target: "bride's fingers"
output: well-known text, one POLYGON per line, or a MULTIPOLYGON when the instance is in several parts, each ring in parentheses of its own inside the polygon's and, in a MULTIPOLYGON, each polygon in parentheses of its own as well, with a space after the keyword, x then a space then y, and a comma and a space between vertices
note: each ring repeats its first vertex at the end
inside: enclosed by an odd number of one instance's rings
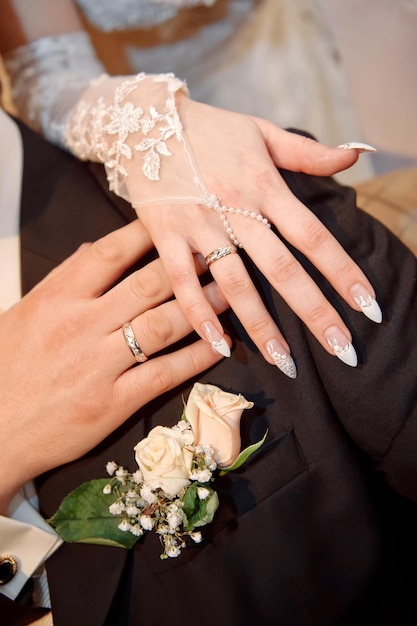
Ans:
POLYGON ((352 166, 358 159, 361 152, 376 152, 375 148, 366 144, 357 141, 344 144, 340 147, 330 148, 308 137, 284 130, 263 119, 253 118, 255 122, 260 129, 265 139, 270 155, 276 166, 295 171, 299 171, 309 174, 324 176, 329 176, 352 166))
MULTIPOLYGON (((338 241, 318 218, 292 194, 280 177, 266 198, 263 211, 276 227, 280 235, 306 257, 321 273, 352 309, 362 312, 370 319, 378 323, 383 319, 373 287, 361 269, 346 252, 338 241)), ((253 228, 246 223, 235 220, 236 228, 248 253, 267 278, 271 280, 271 261, 281 258, 282 242, 270 229, 262 228, 262 224, 257 225, 257 234, 254 238, 253 228)), ((292 257, 285 247, 286 253, 282 257, 285 267, 291 262, 292 257)), ((279 289, 276 282, 272 282, 275 288, 279 289)))
MULTIPOLYGON (((258 292, 238 255, 229 253, 235 251, 233 246, 229 247, 227 238, 224 234, 220 242, 228 251, 227 255, 213 262, 210 268, 224 296, 267 361, 275 365, 293 379, 296 375, 295 365, 290 355, 290 348, 267 310, 258 292)), ((187 243, 181 238, 174 240, 171 236, 171 257, 170 246, 161 247, 161 256, 170 279, 177 301, 193 328, 222 355, 229 356, 230 350, 224 339, 222 327, 210 302, 205 296, 197 277, 195 268, 191 261, 192 255, 187 243)), ((215 245, 209 241, 219 241, 217 232, 207 228, 200 246, 204 256, 210 255, 215 245)))
MULTIPOLYGON (((139 349, 145 356, 149 357, 174 344, 192 332, 193 328, 185 316, 176 300, 172 300, 162 304, 156 308, 150 309, 130 321, 130 326, 136 343, 135 348, 139 349)), ((108 339, 109 344, 105 350, 113 355, 112 366, 117 371, 123 371, 136 363, 135 356, 124 337, 121 327, 112 333, 108 339)), ((203 290, 203 295, 215 313, 219 314, 228 308, 228 304, 215 282, 210 282, 203 290)))
MULTIPOLYGON (((376 296, 373 287, 363 272, 347 253, 340 244, 314 214, 313 214, 296 199, 292 197, 289 201, 287 215, 283 215, 277 221, 280 234, 310 260, 314 265, 348 304, 354 309, 362 312, 373 321, 380 322, 382 317, 379 307, 375 300, 376 296)), ((263 251, 259 250, 259 255, 263 256, 263 251)), ((265 259, 262 266, 266 268, 265 259)))
POLYGON ((327 300, 317 285, 284 244, 277 239, 270 231, 265 232, 255 248, 249 240, 246 250, 271 284, 280 294, 292 309, 329 353, 337 356, 348 365, 355 366, 357 362, 356 354, 352 345, 350 332, 335 309, 327 300))
POLYGON ((267 310, 242 261, 237 254, 230 254, 217 260, 210 265, 210 270, 218 285, 233 310, 249 335, 267 361, 275 365, 290 378, 296 378, 296 368, 290 353, 290 347, 267 310))
POLYGON ((224 338, 223 328, 212 307, 206 298, 198 278, 194 257, 188 244, 181 235, 177 237, 171 236, 169 240, 165 240, 164 245, 159 246, 160 255, 178 303, 192 326, 201 337, 211 344, 214 349, 224 356, 230 356, 230 350, 224 338))

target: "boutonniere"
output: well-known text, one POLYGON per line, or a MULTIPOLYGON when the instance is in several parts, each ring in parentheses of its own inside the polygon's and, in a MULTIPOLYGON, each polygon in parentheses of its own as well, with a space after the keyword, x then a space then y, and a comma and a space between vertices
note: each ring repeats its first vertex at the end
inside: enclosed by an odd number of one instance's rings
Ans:
POLYGON ((187 540, 199 543, 202 538, 200 528, 211 522, 219 505, 218 495, 213 486, 216 474, 224 474, 240 467, 264 442, 267 434, 258 442, 240 452, 240 420, 243 410, 252 408, 253 404, 240 395, 226 392, 213 385, 196 383, 191 391, 179 422, 173 427, 156 426, 134 449, 138 469, 133 473, 114 462, 109 462, 106 467, 109 477, 90 481, 77 488, 64 499, 56 513, 48 521, 65 541, 99 544, 130 548, 149 530, 158 533, 163 550, 160 558, 178 557, 187 540))

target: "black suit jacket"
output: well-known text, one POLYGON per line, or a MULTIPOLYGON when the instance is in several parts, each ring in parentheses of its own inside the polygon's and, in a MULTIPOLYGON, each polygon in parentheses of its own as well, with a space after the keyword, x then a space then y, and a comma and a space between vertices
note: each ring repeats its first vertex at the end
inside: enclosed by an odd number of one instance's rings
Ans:
MULTIPOLYGON (((282 300, 248 261, 248 267, 270 310, 290 344, 298 368, 298 379, 290 380, 262 358, 231 311, 222 320, 234 339, 233 355, 197 378, 245 395, 256 407, 244 413, 242 424, 243 445, 255 442, 269 429, 267 444, 246 467, 216 481, 221 503, 213 525, 204 528, 204 542, 186 549, 180 558, 161 561, 159 540, 151 533, 130 552, 121 549, 77 544, 62 546, 47 563, 55 626, 148 625, 198 623, 203 626, 215 623, 236 626, 416 625, 415 589, 417 470, 417 389, 416 258, 381 225, 356 208, 354 191, 329 179, 282 172, 293 192, 317 214, 364 270, 375 287, 384 313, 384 323, 378 326, 347 307, 308 262, 301 260, 350 327, 361 364, 353 370, 326 353, 282 300)), ((92 240, 134 218, 131 208, 108 192, 101 166, 79 162, 22 128, 25 145, 25 172, 22 200, 22 266, 24 290, 30 289, 42 276, 86 240, 92 240)), ((43 515, 50 516, 68 492, 83 481, 104 476, 104 464, 111 459, 133 468, 132 447, 156 424, 173 425, 182 413, 181 395, 187 396, 192 381, 146 406, 86 457, 39 478, 38 485, 43 515)))

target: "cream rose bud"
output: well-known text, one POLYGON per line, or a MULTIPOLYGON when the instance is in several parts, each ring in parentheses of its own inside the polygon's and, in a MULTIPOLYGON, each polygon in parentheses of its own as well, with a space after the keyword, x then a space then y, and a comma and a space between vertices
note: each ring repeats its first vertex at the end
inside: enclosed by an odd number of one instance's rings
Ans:
POLYGON ((226 392, 215 386, 207 384, 196 383, 191 390, 185 410, 186 417, 192 427, 195 437, 195 445, 210 445, 215 451, 215 459, 217 464, 222 467, 228 467, 235 461, 240 452, 240 420, 243 410, 253 408, 253 403, 247 400, 241 395, 226 392))
POLYGON ((173 429, 161 426, 157 426, 150 431, 147 437, 139 442, 134 448, 136 460, 143 474, 144 482, 154 489, 160 488, 167 494, 173 497, 179 493, 182 489, 190 484, 189 478, 192 461, 192 452, 185 447, 181 434, 173 429))

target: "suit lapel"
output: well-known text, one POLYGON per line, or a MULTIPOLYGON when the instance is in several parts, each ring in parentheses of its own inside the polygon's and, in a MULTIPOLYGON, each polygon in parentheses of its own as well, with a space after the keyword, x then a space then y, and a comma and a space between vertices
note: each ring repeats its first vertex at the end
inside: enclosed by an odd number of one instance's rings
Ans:
POLYGON ((102 165, 82 163, 63 151, 47 143, 39 136, 23 125, 19 124, 24 144, 24 171, 21 198, 21 240, 22 290, 25 294, 47 273, 76 250, 81 243, 94 240, 134 219, 136 215, 128 204, 105 189, 106 181, 102 165))

